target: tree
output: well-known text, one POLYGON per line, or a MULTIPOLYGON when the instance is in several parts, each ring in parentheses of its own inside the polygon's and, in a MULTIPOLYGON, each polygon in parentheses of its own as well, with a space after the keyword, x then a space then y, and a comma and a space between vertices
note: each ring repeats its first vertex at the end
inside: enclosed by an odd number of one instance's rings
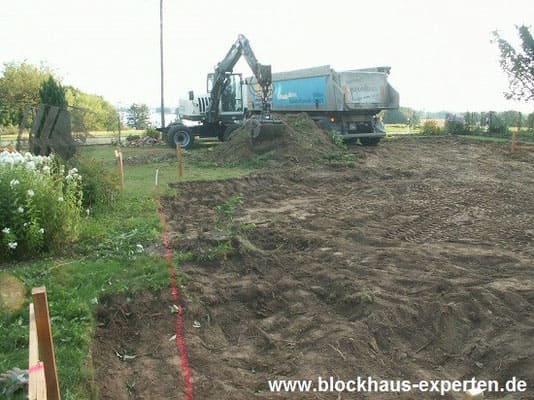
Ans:
POLYGON ((383 122, 386 124, 406 124, 408 121, 408 117, 399 109, 395 109, 397 110, 386 110, 384 113, 383 122))
POLYGON ((137 130, 142 129, 146 129, 149 124, 149 120, 150 110, 146 104, 141 104, 139 105, 134 103, 129 107, 127 117, 127 125, 137 130))
POLYGON ((58 107, 65 108, 67 104, 64 88, 50 75, 48 79, 42 83, 39 92, 40 99, 41 103, 58 107))
POLYGON ((0 75, 0 126, 18 125, 21 121, 26 106, 34 107, 41 103, 63 107, 70 105, 72 129, 76 131, 111 130, 116 129, 119 115, 112 105, 100 96, 87 94, 71 86, 63 87, 48 67, 36 67, 30 64, 12 62, 4 64, 3 75, 0 75))
POLYGON ((534 113, 530 113, 527 118, 526 125, 527 128, 529 132, 534 132, 534 113))
POLYGON ((498 45, 500 53, 500 65, 508 77, 510 91, 505 93, 506 99, 511 99, 529 101, 534 101, 534 38, 526 25, 516 26, 521 40, 521 48, 516 50, 510 43, 501 37, 497 31, 493 31, 494 40, 498 45))
POLYGON ((5 125, 18 125, 21 119, 26 106, 35 106, 40 102, 39 91, 42 83, 48 79, 52 74, 50 69, 42 66, 39 68, 25 62, 21 63, 12 62, 4 64, 4 68, 3 75, 0 79, 0 97, 2 104, 2 123, 5 125))
POLYGON ((73 109, 71 113, 72 117, 73 130, 78 132, 87 131, 112 130, 117 129, 118 119, 118 113, 112 105, 101 96, 94 95, 85 93, 73 87, 69 86, 65 88, 66 92, 66 96, 68 103, 73 109))

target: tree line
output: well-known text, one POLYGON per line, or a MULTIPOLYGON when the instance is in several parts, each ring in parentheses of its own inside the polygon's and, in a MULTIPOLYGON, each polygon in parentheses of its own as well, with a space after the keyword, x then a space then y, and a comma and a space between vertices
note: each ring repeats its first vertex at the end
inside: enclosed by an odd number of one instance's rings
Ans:
POLYGON ((519 128, 534 133, 534 113, 527 114, 512 110, 501 112, 490 111, 484 112, 472 112, 452 113, 447 111, 431 112, 418 111, 407 107, 402 107, 397 110, 386 110, 383 114, 383 121, 387 124, 401 124, 415 126, 419 125, 422 120, 437 119, 441 119, 452 124, 456 124, 466 132, 476 132, 507 133, 510 128, 519 128))
MULTIPOLYGON (((11 62, 5 64, 0 79, 0 127, 17 127, 21 122, 25 113, 28 112, 28 108, 34 108, 41 102, 40 93, 43 86, 51 79, 57 82, 61 81, 48 66, 35 66, 25 62, 11 62)), ((119 117, 118 113, 112 105, 101 96, 86 93, 72 86, 60 87, 64 93, 65 102, 61 105, 70 108, 73 131, 116 130, 119 117)))

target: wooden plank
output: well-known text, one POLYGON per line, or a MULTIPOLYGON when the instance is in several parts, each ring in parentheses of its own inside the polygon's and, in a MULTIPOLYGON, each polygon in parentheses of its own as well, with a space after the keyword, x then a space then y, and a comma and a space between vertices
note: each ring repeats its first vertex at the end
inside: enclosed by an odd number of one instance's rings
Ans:
POLYGON ((49 139, 52 135, 55 126, 59 111, 60 111, 59 107, 53 106, 49 106, 48 111, 46 115, 46 119, 40 133, 41 140, 45 139, 49 139))
POLYGON ((34 304, 35 317, 36 323, 40 357, 44 364, 44 372, 46 383, 47 399, 52 400, 60 400, 60 395, 53 343, 46 291, 45 287, 32 288, 32 296, 34 304))
POLYGON ((38 339, 33 302, 29 307, 29 365, 28 369, 29 373, 28 386, 28 400, 47 400, 45 375, 44 374, 44 364, 39 360, 38 349, 38 339))
POLYGON ((46 116, 45 110, 45 106, 41 104, 38 108, 35 117, 34 115, 33 123, 31 128, 30 133, 33 133, 34 137, 38 137, 38 136, 43 120, 46 116))

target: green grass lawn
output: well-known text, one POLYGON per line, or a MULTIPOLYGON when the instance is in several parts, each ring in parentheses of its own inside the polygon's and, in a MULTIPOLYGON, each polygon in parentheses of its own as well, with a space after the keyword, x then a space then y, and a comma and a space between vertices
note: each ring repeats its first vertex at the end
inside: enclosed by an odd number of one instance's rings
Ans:
POLYGON ((409 127, 408 125, 404 124, 385 124, 385 129, 387 134, 411 134, 420 133, 420 128, 418 127, 409 127))
MULTIPOLYGON (((177 180, 177 172, 174 160, 151 162, 152 157, 157 160, 174 154, 174 149, 163 147, 123 148, 124 159, 138 157, 143 162, 124 165, 125 189, 110 208, 95 207, 83 218, 79 240, 59 255, 38 258, 12 263, 0 263, 0 272, 6 271, 23 281, 27 291, 26 306, 19 312, 12 314, 0 310, 0 373, 15 367, 27 369, 28 345, 28 307, 32 287, 43 286, 47 288, 62 399, 91 399, 93 391, 90 347, 94 329, 94 311, 102 294, 128 292, 166 287, 168 283, 166 264, 162 258, 140 250, 139 245, 146 249, 159 242, 160 229, 154 192, 155 172, 159 168, 160 186, 163 194, 171 194, 172 190, 166 185, 177 180)), ((251 171, 250 167, 242 166, 220 168, 202 160, 200 153, 207 144, 199 144, 195 149, 184 154, 185 166, 184 180, 198 180, 221 179, 243 176, 251 171)), ((100 160, 111 173, 117 172, 113 146, 82 146, 81 158, 100 160)), ((177 278, 180 278, 179 269, 181 255, 176 255, 177 278)))
MULTIPOLYGON (((468 139, 481 141, 501 143, 511 143, 511 137, 505 138, 501 137, 497 137, 478 135, 457 135, 460 137, 466 138, 468 139)), ((527 137, 518 137, 517 139, 517 143, 534 143, 534 136, 531 138, 527 137)))

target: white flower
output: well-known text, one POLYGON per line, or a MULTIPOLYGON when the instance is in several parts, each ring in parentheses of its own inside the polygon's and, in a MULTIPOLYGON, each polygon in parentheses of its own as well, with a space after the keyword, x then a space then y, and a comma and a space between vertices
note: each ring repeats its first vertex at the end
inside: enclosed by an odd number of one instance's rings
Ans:
POLYGON ((33 190, 29 189, 28 191, 27 189, 27 193, 28 197, 33 197, 34 195, 35 194, 33 190))
POLYGON ((26 164, 26 168, 30 170, 34 170, 35 168, 35 162, 31 161, 28 161, 26 164))
POLYGON ((20 183, 17 179, 12 179, 10 182, 10 187, 12 188, 20 183))
POLYGON ((44 172, 42 173, 49 174, 51 169, 50 168, 49 166, 45 165, 44 167, 43 165, 42 172, 44 172))
POLYGON ((41 234, 44 234, 45 231, 44 228, 40 228, 39 231, 41 234))
POLYGON ((88 208, 85 210, 88 217, 90 214, 90 208, 88 208))
POLYGON ((26 227, 30 224, 27 222, 26 222, 22 225, 25 227, 26 227))
POLYGON ((8 234, 10 233, 10 228, 8 227, 4 227, 2 230, 3 233, 8 234))
POLYGON ((60 198, 59 196, 57 200, 60 202, 63 202, 64 200, 64 199, 61 195, 60 198))
POLYGON ((16 242, 9 242, 8 245, 9 248, 13 250, 17 248, 16 247, 18 246, 18 243, 16 242))
POLYGON ((20 206, 19 206, 17 210, 19 213, 23 213, 24 212, 24 208, 20 206))
POLYGON ((136 251, 139 253, 143 253, 144 249, 144 247, 140 244, 136 244, 136 251))

